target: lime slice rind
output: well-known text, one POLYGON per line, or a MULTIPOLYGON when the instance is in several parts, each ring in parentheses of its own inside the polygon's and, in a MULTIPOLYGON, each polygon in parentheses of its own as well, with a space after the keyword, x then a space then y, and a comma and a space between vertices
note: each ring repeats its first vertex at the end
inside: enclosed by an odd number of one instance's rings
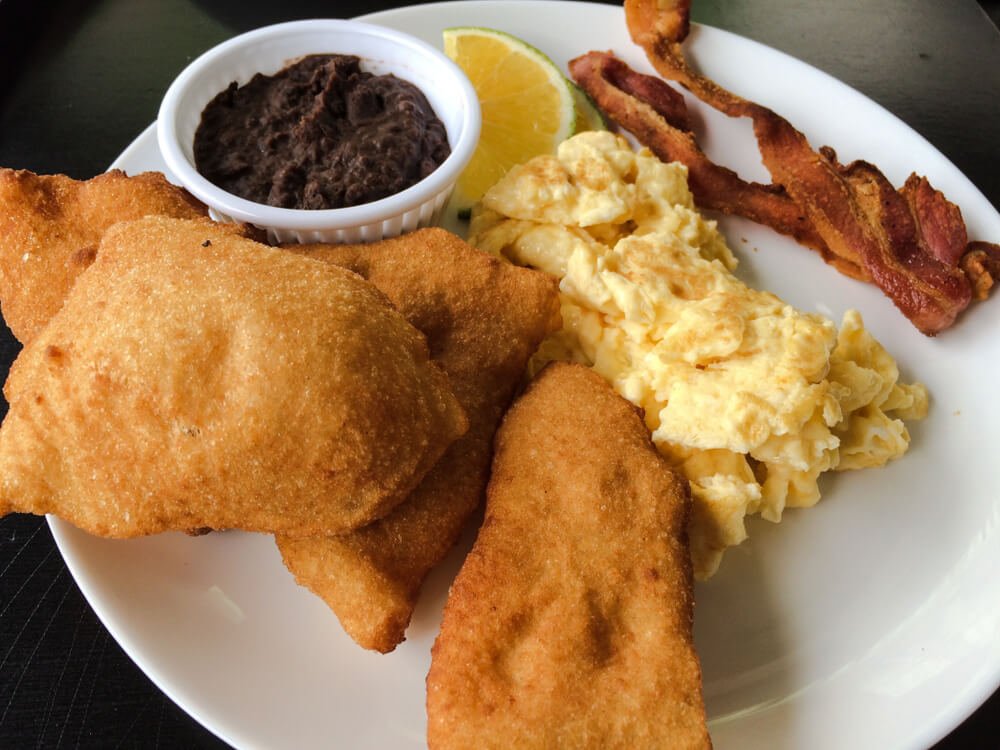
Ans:
POLYGON ((569 81, 575 104, 575 113, 574 134, 586 131, 600 131, 609 129, 606 119, 589 94, 572 81, 569 81))
POLYGON ((579 112, 590 122, 592 115, 580 104, 572 83, 548 56, 532 45, 506 32, 486 27, 447 27, 443 32, 444 52, 465 71, 479 95, 483 119, 478 150, 457 183, 452 203, 461 211, 478 201, 486 190, 511 167, 546 152, 553 153, 558 145, 577 131, 579 112), (526 124, 522 127, 511 127, 520 118, 526 124), (523 110, 512 116, 511 107, 523 110), (502 79, 498 70, 504 71, 502 79))

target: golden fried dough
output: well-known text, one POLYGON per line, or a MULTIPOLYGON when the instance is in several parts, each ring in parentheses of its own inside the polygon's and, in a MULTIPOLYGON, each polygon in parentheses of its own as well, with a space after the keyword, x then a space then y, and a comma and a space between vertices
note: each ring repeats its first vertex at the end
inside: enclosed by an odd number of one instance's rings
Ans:
POLYGON ((693 592, 685 529, 690 501, 687 484, 671 470, 655 448, 637 409, 616 394, 602 378, 580 365, 552 364, 543 371, 506 415, 497 437, 483 528, 451 589, 427 681, 428 741, 431 748, 710 748, 702 699, 700 667, 692 642, 693 592))
POLYGON ((180 218, 196 218, 207 214, 206 208, 183 189, 171 184, 159 173, 145 173, 130 177, 117 169, 86 181, 76 181, 64 175, 38 175, 26 170, 0 169, 0 303, 6 322, 20 342, 28 343, 60 307, 79 274, 93 262, 102 235, 113 223, 141 218, 148 215, 162 215, 180 218))
POLYGON ((172 529, 229 528, 308 535, 342 532, 379 518, 405 499, 453 440, 465 431, 468 423, 439 366, 429 361, 426 342, 375 287, 347 270, 255 243, 209 221, 150 217, 112 227, 104 236, 95 263, 81 275, 62 308, 16 360, 5 389, 11 409, 0 431, 0 509, 55 514, 92 533, 121 538, 172 529))
POLYGON ((442 366, 470 420, 470 431, 450 448, 409 499, 380 521, 339 537, 294 540, 280 535, 277 541, 287 566, 302 584, 321 596, 336 613, 347 632, 363 647, 387 652, 403 640, 423 579, 455 543, 467 518, 479 503, 487 480, 493 434, 522 376, 527 361, 542 339, 560 325, 555 281, 542 274, 501 263, 441 229, 427 229, 372 245, 304 247, 298 251, 353 269, 381 289, 412 324, 427 335, 433 359, 442 366))

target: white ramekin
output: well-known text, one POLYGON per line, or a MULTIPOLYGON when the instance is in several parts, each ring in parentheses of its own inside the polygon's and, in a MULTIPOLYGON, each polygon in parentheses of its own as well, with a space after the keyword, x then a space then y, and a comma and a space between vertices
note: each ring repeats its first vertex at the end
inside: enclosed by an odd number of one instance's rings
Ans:
POLYGON ((459 68, 441 52, 422 41, 401 32, 365 23, 345 20, 321 19, 279 24, 248 32, 216 46, 193 61, 171 84, 160 106, 157 125, 159 148, 170 172, 184 187, 208 206, 214 219, 250 223, 268 231, 271 242, 366 242, 394 236, 437 222, 459 176, 473 154, 478 141, 481 119, 478 99, 469 80, 459 68), (272 74, 307 54, 338 53, 360 56, 363 70, 379 75, 391 73, 418 86, 445 127, 452 154, 430 175, 400 193, 359 206, 325 210, 304 210, 273 207, 243 199, 217 187, 201 175, 194 166, 193 141, 205 105, 233 81, 243 85, 256 73, 272 74))

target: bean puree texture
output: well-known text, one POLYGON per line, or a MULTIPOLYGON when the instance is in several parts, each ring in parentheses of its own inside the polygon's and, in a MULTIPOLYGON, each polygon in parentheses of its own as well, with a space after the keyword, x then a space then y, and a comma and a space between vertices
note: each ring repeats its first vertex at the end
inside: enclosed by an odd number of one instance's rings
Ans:
POLYGON ((400 192, 434 171, 450 153, 445 129, 421 91, 415 85, 391 75, 374 75, 361 69, 359 57, 344 55, 310 55, 271 76, 258 74, 242 87, 233 82, 205 107, 195 136, 194 153, 197 170, 218 187, 248 200, 280 207, 303 209, 330 209, 363 204, 400 192))

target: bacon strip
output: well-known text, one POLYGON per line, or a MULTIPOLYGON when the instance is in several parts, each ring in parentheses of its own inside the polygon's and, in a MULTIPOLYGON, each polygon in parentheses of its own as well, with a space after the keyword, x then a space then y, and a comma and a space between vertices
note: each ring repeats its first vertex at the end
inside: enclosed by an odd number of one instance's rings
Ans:
POLYGON ((996 279, 1000 278, 1000 245, 978 241, 969 242, 967 250, 958 263, 969 280, 973 290, 973 298, 979 301, 985 300, 993 287, 996 279))
POLYGON ((862 280, 870 280, 863 268, 830 252, 808 218, 781 186, 744 181, 733 171, 711 161, 698 145, 691 128, 686 105, 682 96, 661 79, 636 72, 607 52, 590 52, 569 62, 570 75, 618 125, 629 131, 663 161, 678 161, 688 166, 689 184, 697 204, 703 208, 741 216, 770 227, 819 252, 825 260, 846 275, 862 280))
POLYGON ((592 57, 589 70, 580 62, 582 84, 610 116, 650 145, 655 141, 663 152, 686 163, 699 180, 695 195, 701 204, 750 216, 799 238, 847 275, 875 282, 920 331, 931 336, 951 325, 974 295, 987 294, 1000 268, 1000 246, 968 242, 960 211, 922 177, 912 176, 898 192, 873 165, 857 161, 844 168, 830 149, 813 150, 804 135, 772 110, 737 96, 688 68, 681 46, 690 29, 690 0, 625 0, 626 19, 632 39, 643 47, 658 73, 687 87, 695 96, 729 116, 751 118, 763 161, 776 184, 768 186, 744 182, 728 170, 712 164, 698 148, 684 123, 659 110, 656 103, 644 109, 640 104, 669 98, 645 81, 640 87, 628 73, 592 57))
MULTIPOLYGON (((951 325, 957 314, 971 302, 972 289, 963 271, 954 264, 946 264, 931 252, 921 232, 921 225, 906 195, 896 190, 878 169, 867 162, 857 161, 839 170, 850 190, 852 205, 861 212, 861 220, 853 224, 863 230, 874 229, 857 245, 862 253, 875 253, 874 257, 864 256, 863 261, 877 284, 922 332, 932 334, 951 325)), ((962 252, 967 245, 963 223, 959 233, 962 252)), ((956 245, 956 234, 946 238, 945 244, 956 245)))

